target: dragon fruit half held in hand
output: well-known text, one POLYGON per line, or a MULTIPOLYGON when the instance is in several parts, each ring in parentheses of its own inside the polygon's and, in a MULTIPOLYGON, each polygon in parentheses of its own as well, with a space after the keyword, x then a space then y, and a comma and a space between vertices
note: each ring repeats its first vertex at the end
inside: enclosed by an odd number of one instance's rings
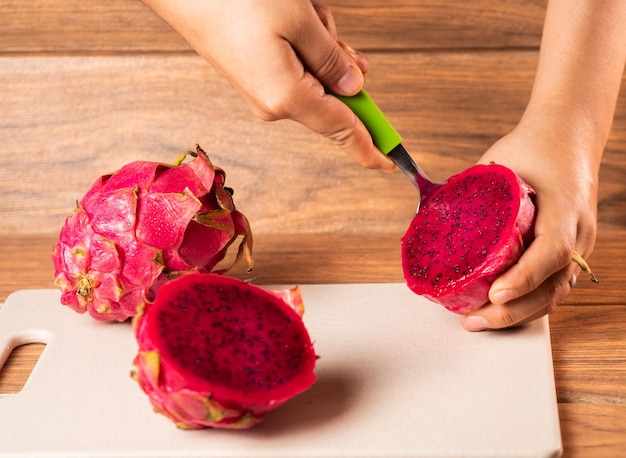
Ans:
POLYGON ((491 164, 487 165, 476 165, 450 178, 423 200, 402 241, 402 261, 405 280, 411 290, 458 313, 466 313, 482 306, 488 302, 488 291, 494 280, 519 259, 526 245, 532 241, 535 210, 532 198, 534 191, 511 170, 501 165, 491 164))
POLYGON ((210 427, 240 429, 251 427, 261 421, 265 414, 311 386, 315 380, 314 369, 316 358, 309 335, 302 321, 303 306, 299 288, 273 292, 230 277, 208 273, 193 273, 170 281, 161 288, 155 302, 147 304, 132 321, 139 347, 131 374, 149 398, 155 410, 169 418, 181 429, 196 429, 210 427))
MULTIPOLYGON (((454 312, 463 314, 477 309, 488 303, 488 292, 494 280, 516 262, 534 238, 534 221, 535 217, 534 190, 511 170, 504 166, 491 163, 487 165, 476 165, 448 179, 443 185, 435 187, 431 194, 425 196, 402 241, 402 261, 405 280, 410 289, 454 312)), ((577 251, 573 249, 572 258, 589 276, 597 284, 597 279, 587 263, 577 251)))
MULTIPOLYGON (((133 316, 146 300, 152 300, 163 283, 182 274, 197 271, 211 271, 225 258, 227 250, 238 237, 242 236, 235 262, 244 257, 251 269, 252 263, 250 256, 252 240, 249 224, 245 216, 236 209, 229 189, 224 187, 225 175, 223 170, 213 165, 199 145, 196 152, 185 153, 174 165, 141 161, 129 163, 113 174, 103 176, 96 181, 68 216, 53 251, 56 284, 62 291, 61 302, 80 313, 87 311, 96 319, 123 321, 133 316), (194 156, 193 160, 183 163, 186 156, 194 156)), ((233 266, 227 266, 221 273, 233 266)))

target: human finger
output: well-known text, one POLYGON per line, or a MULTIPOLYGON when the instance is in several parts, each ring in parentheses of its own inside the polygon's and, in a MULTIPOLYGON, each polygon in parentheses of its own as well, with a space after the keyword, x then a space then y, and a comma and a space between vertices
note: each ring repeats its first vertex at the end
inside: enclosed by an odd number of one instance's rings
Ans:
POLYGON ((298 29, 293 31, 286 37, 296 53, 308 71, 318 79, 327 89, 338 94, 348 96, 356 94, 363 86, 365 80, 364 73, 361 69, 359 63, 364 63, 361 55, 355 59, 356 53, 351 48, 342 46, 337 40, 334 24, 329 11, 315 1, 313 6, 320 20, 314 21, 301 21, 298 29))
POLYGON ((576 280, 576 266, 572 265, 565 268, 551 276, 539 286, 526 295, 508 302, 499 304, 490 303, 462 317, 462 326, 469 331, 478 331, 504 329, 528 323, 552 312, 565 297, 571 292, 576 280))
MULTIPOLYGON (((502 304, 523 296, 527 294, 545 282, 549 277, 571 264, 574 247, 573 237, 559 228, 552 230, 549 226, 546 230, 539 227, 536 231, 536 236, 528 248, 522 255, 518 262, 512 266, 493 283, 489 292, 489 298, 492 303, 502 304)), ((538 220, 537 225, 541 225, 538 220)))
POLYGON ((348 155, 354 162, 361 166, 390 172, 396 169, 395 164, 374 146, 370 133, 354 113, 342 102, 335 97, 324 93, 323 88, 316 91, 303 91, 299 93, 299 101, 298 106, 294 108, 291 115, 293 119, 329 139, 348 155))

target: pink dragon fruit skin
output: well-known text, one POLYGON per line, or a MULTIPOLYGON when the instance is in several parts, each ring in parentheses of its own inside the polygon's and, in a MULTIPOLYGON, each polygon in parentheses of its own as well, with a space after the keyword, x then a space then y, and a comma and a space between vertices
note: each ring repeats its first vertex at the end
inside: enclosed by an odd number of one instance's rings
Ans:
MULTIPOLYGON (((99 177, 66 219, 52 254, 55 271, 55 283, 61 290, 61 302, 80 313, 87 312, 96 319, 123 321, 133 316, 146 300, 152 300, 162 284, 182 274, 198 271, 207 272, 213 270, 225 257, 230 246, 238 237, 242 236, 235 262, 243 258, 252 266, 251 254, 252 240, 249 224, 244 215, 236 210, 230 192, 224 187, 225 175, 223 170, 213 165, 204 151, 198 145, 196 153, 188 153, 172 165, 153 162, 139 161, 128 164, 113 174, 99 177), (195 155, 193 160, 183 163, 186 155, 195 155)), ((227 266, 218 272, 224 273, 233 266, 227 266)))
POLYGON ((309 335, 301 319, 303 305, 299 288, 272 292, 230 277, 208 273, 196 273, 183 276, 164 285, 153 303, 148 303, 132 321, 139 347, 131 374, 148 397, 155 410, 164 415, 182 429, 218 428, 237 429, 249 428, 262 421, 266 413, 276 408, 297 394, 309 388, 315 381, 314 369, 316 357, 309 335))
POLYGON ((404 276, 408 287, 414 292, 442 305, 451 311, 462 314, 478 309, 488 302, 488 292, 493 281, 518 260, 525 248, 533 240, 535 208, 533 201, 534 190, 509 169, 500 164, 474 165, 449 179, 421 202, 420 209, 411 222, 402 240, 402 261, 404 276))

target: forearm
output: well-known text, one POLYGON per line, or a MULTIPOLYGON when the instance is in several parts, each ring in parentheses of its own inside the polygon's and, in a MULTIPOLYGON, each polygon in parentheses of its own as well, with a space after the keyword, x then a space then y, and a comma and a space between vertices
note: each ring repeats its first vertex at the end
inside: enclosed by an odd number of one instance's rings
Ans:
POLYGON ((568 135, 592 156, 591 161, 594 168, 599 167, 600 158, 610 131, 626 59, 626 2, 622 0, 550 0, 548 5, 538 67, 535 82, 525 118, 544 117, 546 113, 554 113, 561 121, 560 131, 568 135))

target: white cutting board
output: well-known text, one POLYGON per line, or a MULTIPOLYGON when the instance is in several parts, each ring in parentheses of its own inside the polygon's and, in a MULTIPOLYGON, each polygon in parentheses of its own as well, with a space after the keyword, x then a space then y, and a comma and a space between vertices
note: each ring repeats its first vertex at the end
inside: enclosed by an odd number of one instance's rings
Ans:
POLYGON ((163 416, 154 413, 147 398, 128 374, 137 348, 130 324, 100 323, 60 305, 57 290, 24 290, 12 294, 0 310, 0 365, 15 346, 28 342, 45 342, 47 346, 21 393, 0 396, 0 457, 268 457, 429 457, 467 456, 548 457, 561 455, 561 442, 547 317, 517 330, 469 334, 460 327, 459 317, 409 291, 404 284, 302 285, 306 309, 304 318, 320 357, 315 370, 319 380, 308 390, 269 415, 263 423, 247 431, 203 430, 182 432, 163 416))

